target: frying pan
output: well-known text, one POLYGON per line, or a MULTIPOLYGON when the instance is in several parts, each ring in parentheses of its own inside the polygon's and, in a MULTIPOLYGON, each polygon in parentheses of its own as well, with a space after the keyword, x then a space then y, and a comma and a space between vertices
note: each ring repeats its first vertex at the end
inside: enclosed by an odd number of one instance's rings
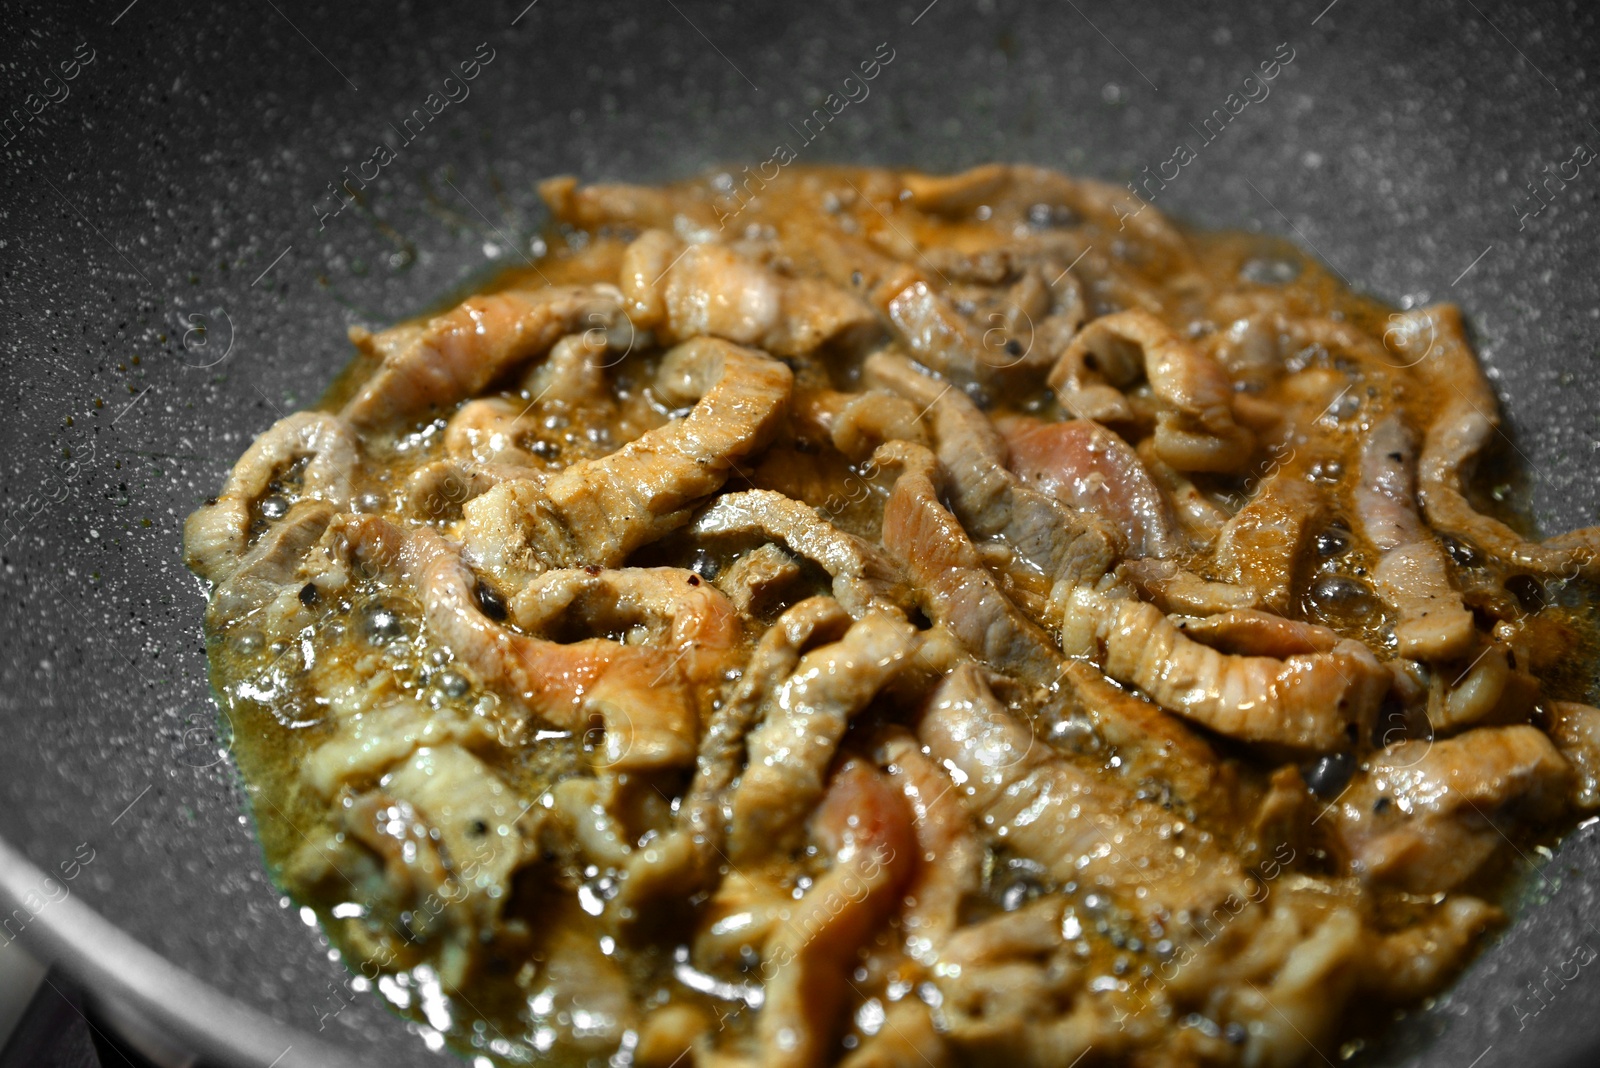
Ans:
MULTIPOLYGON (((1197 156, 1159 191, 1155 206, 1192 223, 1282 234, 1320 256, 1353 285, 1399 304, 1451 299, 1466 307, 1507 412, 1509 442, 1530 476, 1517 486, 1547 532, 1597 521, 1595 375, 1600 334, 1600 165, 1573 163, 1578 144, 1599 147, 1593 6, 1450 0, 1404 5, 1355 0, 1170 5, 949 0, 780 6, 659 0, 624 6, 550 0, 383 7, 273 0, 221 7, 118 1, 0 7, 5 108, 29 113, 0 137, 3 471, 0 484, 0 903, 11 939, 83 983, 88 1004, 165 1063, 425 1065, 452 1061, 368 994, 355 994, 320 936, 269 883, 206 683, 199 585, 178 562, 181 520, 220 480, 254 433, 316 397, 347 359, 346 326, 390 324, 531 253, 544 218, 532 184, 550 173, 651 182, 768 158, 785 142, 806 162, 852 161, 950 170, 993 159, 1027 160, 1120 182, 1157 170, 1183 141, 1197 156), (865 96, 808 139, 799 122, 883 43, 894 55, 865 96), (1295 58, 1211 138, 1202 124, 1281 43, 1295 58), (380 141, 399 148, 356 200, 335 213, 331 186, 367 161, 380 141)), ((1553 854, 1525 850, 1516 919, 1446 997, 1410 1015, 1360 1062, 1462 1068, 1595 1062, 1600 1056, 1600 831, 1580 827, 1553 854)))

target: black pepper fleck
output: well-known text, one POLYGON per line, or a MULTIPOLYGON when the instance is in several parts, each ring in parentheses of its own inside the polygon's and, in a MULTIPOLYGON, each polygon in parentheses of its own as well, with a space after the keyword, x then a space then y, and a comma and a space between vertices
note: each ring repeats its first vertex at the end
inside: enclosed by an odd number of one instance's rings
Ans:
POLYGON ((480 581, 475 588, 476 599, 483 614, 492 620, 498 622, 503 622, 507 617, 508 613, 505 601, 498 593, 480 581))

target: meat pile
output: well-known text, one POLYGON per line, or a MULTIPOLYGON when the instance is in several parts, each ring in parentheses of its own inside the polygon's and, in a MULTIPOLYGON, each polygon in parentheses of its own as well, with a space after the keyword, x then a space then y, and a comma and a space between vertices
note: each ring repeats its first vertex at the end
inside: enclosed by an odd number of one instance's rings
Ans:
POLYGON ((555 252, 445 314, 374 333, 353 330, 365 376, 261 434, 185 529, 185 559, 213 588, 207 623, 218 682, 278 881, 319 912, 351 964, 404 977, 389 999, 473 1055, 657 1065, 1293 1065, 1337 1052, 1350 1004, 1405 1006, 1442 987, 1493 923, 1507 844, 1600 805, 1600 720, 1571 657, 1593 631, 1581 594, 1600 573, 1600 529, 1533 542, 1473 506, 1472 467, 1498 435, 1497 405, 1449 305, 1393 315, 1334 286, 1314 264, 1252 238, 1187 235, 1109 187, 1029 167, 992 165, 952 176, 799 167, 740 191, 739 232, 719 228, 731 175, 662 188, 546 182, 555 252))

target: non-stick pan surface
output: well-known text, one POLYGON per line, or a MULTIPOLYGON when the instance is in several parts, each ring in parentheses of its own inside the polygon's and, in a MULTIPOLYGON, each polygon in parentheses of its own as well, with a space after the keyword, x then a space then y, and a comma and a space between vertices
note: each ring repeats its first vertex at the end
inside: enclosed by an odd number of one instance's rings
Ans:
MULTIPOLYGON (((1317 253, 1355 286, 1399 303, 1455 299, 1466 308, 1507 409, 1537 519, 1551 531, 1597 521, 1600 163, 1576 164, 1578 146, 1597 149, 1596 8, 1578 3, 1303 1, 1237 4, 912 0, 879 5, 511 2, 363 6, 274 0, 215 6, 103 0, 0 7, 4 125, 0 187, 0 540, 0 835, 46 873, 1 860, 6 933, 80 971, 123 971, 166 1016, 122 990, 122 1008, 214 1031, 211 1047, 311 1063, 316 1040, 390 1066, 447 1061, 368 995, 353 994, 323 941, 268 883, 205 683, 199 585, 178 562, 180 524, 257 432, 316 397, 347 358, 346 326, 388 324, 527 254, 543 218, 532 182, 553 173, 648 182, 768 158, 785 143, 805 162, 848 161, 953 169, 993 159, 1027 160, 1122 182, 1160 168, 1185 143, 1197 154, 1159 193, 1156 206, 1194 223, 1281 233, 1317 253), (800 122, 882 43, 894 52, 879 78, 811 140, 800 122), (121 932, 271 1022, 256 1031, 222 1001, 196 1001, 121 943, 121 932), (1294 59, 1214 137, 1203 124, 1282 43, 1294 59), (338 211, 332 185, 370 160, 378 143, 400 146, 357 202, 338 211), (91 930, 83 906, 111 921, 91 930)), ((1521 917, 1448 996, 1404 1025, 1378 1062, 1461 1068, 1600 1059, 1600 831, 1579 829, 1553 857, 1529 851, 1521 917)))

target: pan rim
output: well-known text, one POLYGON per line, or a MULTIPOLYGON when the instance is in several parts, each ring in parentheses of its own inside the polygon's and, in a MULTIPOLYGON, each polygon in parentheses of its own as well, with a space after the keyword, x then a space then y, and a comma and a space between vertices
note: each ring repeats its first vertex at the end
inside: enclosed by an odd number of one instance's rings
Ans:
POLYGON ((33 917, 14 940, 46 965, 58 967, 80 985, 82 996, 116 1028, 119 1036, 157 1064, 188 1068, 206 1064, 291 1068, 319 1066, 354 1068, 352 1057, 292 1025, 277 1021, 244 1002, 219 991, 128 934, 75 895, 68 895, 35 914, 24 902, 48 876, 0 834, 0 913, 7 916, 23 908, 33 917))

